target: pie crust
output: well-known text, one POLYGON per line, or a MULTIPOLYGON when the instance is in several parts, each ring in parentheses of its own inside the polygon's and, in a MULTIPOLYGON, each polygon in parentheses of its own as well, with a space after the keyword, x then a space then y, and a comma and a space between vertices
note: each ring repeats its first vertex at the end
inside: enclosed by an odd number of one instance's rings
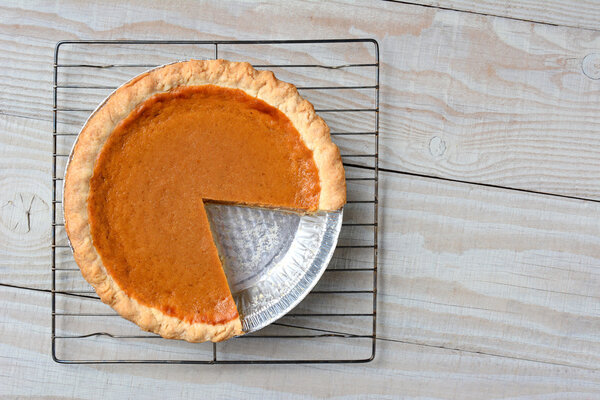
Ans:
POLYGON ((182 86, 214 85, 229 88, 240 89, 278 109, 290 119, 307 148, 311 150, 319 174, 320 192, 318 210, 333 211, 342 207, 346 200, 346 189, 344 172, 338 148, 332 143, 328 126, 315 112, 313 106, 301 97, 293 85, 280 81, 269 71, 257 71, 250 64, 220 60, 192 60, 160 67, 136 77, 115 91, 92 115, 82 130, 74 147, 65 176, 64 191, 64 202, 65 228, 72 246, 75 259, 85 279, 93 286, 103 302, 108 304, 124 317, 132 321, 145 330, 157 333, 166 338, 182 339, 193 342, 211 341, 217 342, 243 333, 239 317, 226 323, 216 324, 197 322, 191 323, 164 313, 160 310, 140 303, 126 294, 113 279, 104 266, 100 256, 92 242, 87 203, 94 166, 105 142, 117 125, 123 120, 139 105, 157 93, 163 93, 182 86))

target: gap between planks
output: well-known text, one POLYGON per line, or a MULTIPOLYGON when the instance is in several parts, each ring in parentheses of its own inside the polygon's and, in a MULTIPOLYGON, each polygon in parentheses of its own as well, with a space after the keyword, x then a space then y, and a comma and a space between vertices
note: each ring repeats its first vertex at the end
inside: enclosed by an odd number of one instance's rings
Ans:
MULTIPOLYGON (((432 175, 386 168, 379 167, 377 171, 387 173, 396 174, 415 177, 429 179, 444 181, 469 185, 479 186, 497 189, 513 191, 519 192, 559 198, 588 202, 600 203, 600 199, 596 199, 583 197, 560 194, 513 187, 486 183, 476 182, 452 178, 448 178, 432 175)), ((375 167, 366 166, 357 164, 351 164, 345 163, 344 165, 346 166, 370 170, 375 170, 375 167)))
POLYGON ((570 28, 595 32, 600 32, 600 29, 586 27, 582 27, 574 25, 558 23, 554 23, 541 20, 536 20, 525 18, 514 17, 498 14, 462 9, 430 4, 424 4, 412 1, 398 0, 381 0, 386 2, 395 3, 406 5, 410 5, 446 11, 451 11, 455 12, 472 14, 481 16, 499 18, 530 23, 545 25, 549 26, 570 28))
MULTIPOLYGON (((513 187, 486 183, 475 182, 452 178, 448 178, 432 175, 385 168, 378 168, 379 172, 383 172, 415 177, 429 179, 438 180, 456 183, 486 187, 490 188, 506 190, 552 197, 588 202, 600 203, 600 199, 596 199, 583 197, 560 194, 513 187)), ((371 169, 375 169, 372 167, 353 165, 358 168, 371 169)))
MULTIPOLYGON (((577 369, 589 371, 600 371, 600 368, 592 368, 575 364, 571 364, 539 360, 531 358, 518 357, 487 352, 440 345, 430 344, 422 342, 381 337, 380 336, 375 339, 379 341, 398 343, 418 346, 420 347, 433 348, 471 354, 494 357, 504 359, 508 359, 547 365, 557 366, 577 369)), ((53 290, 49 289, 32 288, 24 286, 0 283, 0 287, 5 287, 15 289, 32 291, 51 294, 53 290)), ((283 325, 300 329, 312 330, 322 332, 339 335, 352 335, 348 333, 317 328, 313 328, 293 325, 283 324, 283 325)))

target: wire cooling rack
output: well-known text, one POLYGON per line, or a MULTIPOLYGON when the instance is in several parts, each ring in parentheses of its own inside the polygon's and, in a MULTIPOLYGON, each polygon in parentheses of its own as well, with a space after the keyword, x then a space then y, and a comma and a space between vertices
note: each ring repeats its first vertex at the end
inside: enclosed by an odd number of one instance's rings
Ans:
POLYGON ((335 363, 368 362, 374 358, 376 349, 378 181, 379 85, 379 53, 377 41, 370 39, 336 39, 330 40, 244 41, 64 41, 56 44, 54 66, 52 200, 52 357, 58 363, 162 363, 217 364, 293 363, 335 363), (91 286, 83 279, 73 259, 66 236, 62 208, 62 188, 65 166, 73 143, 86 118, 108 94, 126 80, 150 68, 177 60, 222 58, 234 61, 249 61, 258 69, 270 69, 281 79, 295 84, 303 96, 312 102, 331 128, 333 138, 341 151, 347 177, 348 197, 339 243, 329 266, 316 288, 288 315, 258 332, 217 344, 207 343, 197 344, 163 339, 156 335, 144 332, 101 302, 91 286))

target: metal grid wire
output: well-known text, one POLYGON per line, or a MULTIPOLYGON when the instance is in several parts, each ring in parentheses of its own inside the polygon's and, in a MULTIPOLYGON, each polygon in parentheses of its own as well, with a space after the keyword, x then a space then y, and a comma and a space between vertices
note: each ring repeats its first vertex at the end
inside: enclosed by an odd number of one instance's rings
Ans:
POLYGON ((379 53, 377 41, 370 39, 333 39, 327 40, 238 41, 63 41, 56 44, 54 59, 52 201, 52 358, 59 363, 151 363, 219 364, 349 363, 368 362, 374 358, 376 349, 378 181, 379 93, 379 53), (318 304, 346 303, 351 305, 357 302, 353 296, 368 296, 369 311, 357 313, 352 310, 336 310, 332 312, 303 312, 294 310, 269 328, 224 343, 243 343, 236 347, 223 344, 188 344, 175 346, 156 335, 132 330, 133 334, 119 332, 120 326, 112 331, 117 314, 101 303, 92 288, 84 282, 72 258, 66 237, 62 212, 62 189, 64 169, 72 145, 82 124, 94 107, 82 107, 86 98, 90 104, 96 104, 90 93, 114 90, 123 79, 115 70, 136 76, 138 68, 147 69, 164 63, 163 59, 156 57, 156 62, 147 62, 155 51, 171 54, 166 50, 178 46, 199 46, 204 50, 203 56, 185 53, 185 58, 230 58, 219 54, 222 48, 235 46, 242 54, 255 46, 277 55, 278 49, 305 52, 309 60, 321 59, 320 63, 305 63, 281 62, 281 56, 274 62, 254 62, 254 68, 287 71, 303 70, 315 73, 318 83, 296 84, 300 92, 317 91, 322 98, 336 92, 338 106, 316 106, 316 110, 331 125, 329 116, 334 115, 350 128, 336 130, 334 120, 332 128, 332 137, 341 150, 348 181, 348 203, 340 237, 351 236, 358 229, 367 229, 367 238, 338 244, 332 263, 321 280, 333 282, 333 287, 317 288, 308 296, 318 296, 318 304), (345 53, 368 54, 358 62, 331 60, 316 55, 329 54, 328 46, 343 46, 345 53), (334 77, 324 84, 319 79, 324 71, 346 71, 353 69, 353 82, 336 82, 334 77), (359 120, 344 116, 349 114, 372 117, 372 128, 362 128, 359 120), (367 106, 356 105, 352 98, 358 90, 371 103, 367 106), (354 197, 354 185, 368 185, 370 195, 354 197), (123 62, 124 54, 137 52, 147 55, 139 58, 140 62, 123 62), (369 332, 349 333, 359 320, 365 323, 369 332), (354 216, 368 216, 368 220, 346 219, 349 207, 357 207, 354 216), (79 70, 84 78, 72 82, 67 78, 79 70), (348 143, 357 143, 362 150, 346 149, 348 143), (70 118, 75 112, 84 115, 80 121, 70 118), (338 322, 337 328, 326 325, 334 317, 338 322), (367 340, 358 352, 356 340, 367 340), (70 57, 63 57, 64 47, 70 47, 70 57), (336 356, 339 348, 346 351, 341 357, 336 356), (296 346, 302 351, 285 352, 296 346), (197 346, 206 346, 197 355, 197 346), (334 354, 329 354, 325 348, 333 348, 334 354), (147 358, 154 350, 158 355, 147 358), (343 268, 335 267, 336 260, 343 268), (250 355, 243 353, 252 348, 250 355))

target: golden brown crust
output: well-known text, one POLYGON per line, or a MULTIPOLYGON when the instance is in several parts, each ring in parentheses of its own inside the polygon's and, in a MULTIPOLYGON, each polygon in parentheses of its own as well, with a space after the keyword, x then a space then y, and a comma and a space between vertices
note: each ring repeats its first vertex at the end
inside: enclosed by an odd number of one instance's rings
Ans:
POLYGON ((242 333, 240 318, 221 325, 198 323, 191 324, 166 315, 159 310, 143 305, 126 295, 106 271, 100 257, 92 243, 87 208, 91 177, 96 159, 107 139, 114 129, 133 109, 153 95, 180 86, 192 86, 208 84, 241 89, 277 108, 288 116, 313 154, 319 173, 321 189, 319 210, 331 211, 341 208, 346 200, 345 176, 338 148, 332 143, 327 125, 315 112, 313 106, 301 97, 293 85, 277 80, 271 71, 256 71, 250 64, 219 60, 197 61, 193 60, 168 65, 138 76, 118 89, 97 110, 90 118, 82 130, 74 147, 65 177, 64 200, 65 227, 73 248, 75 258, 85 279, 94 286, 102 301, 110 305, 120 314, 146 330, 157 333, 165 337, 183 339, 194 342, 210 340, 221 341, 242 333))

